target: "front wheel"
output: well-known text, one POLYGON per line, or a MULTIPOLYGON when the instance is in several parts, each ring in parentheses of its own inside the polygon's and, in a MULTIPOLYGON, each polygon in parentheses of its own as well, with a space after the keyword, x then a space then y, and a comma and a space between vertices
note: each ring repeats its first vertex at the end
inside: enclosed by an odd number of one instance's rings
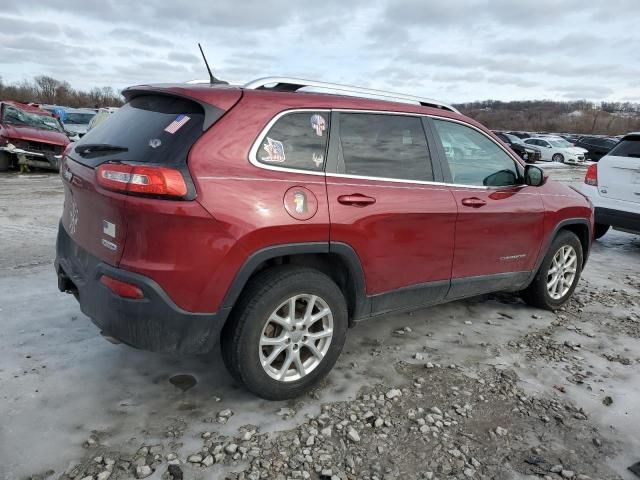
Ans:
POLYGON ((332 279, 317 270, 292 266, 280 266, 259 273, 250 280, 223 331, 221 342, 224 362, 232 375, 254 393, 266 399, 279 400, 297 397, 310 389, 332 369, 344 345, 347 328, 347 308, 344 296, 332 279))
POLYGON ((553 155, 552 160, 555 162, 560 163, 564 163, 564 156, 561 154, 557 153, 553 155))
POLYGON ((555 310, 568 301, 576 287, 580 277, 583 263, 583 254, 581 242, 573 232, 562 229, 553 241, 550 248, 532 282, 522 293, 522 297, 529 305, 548 310, 555 310))

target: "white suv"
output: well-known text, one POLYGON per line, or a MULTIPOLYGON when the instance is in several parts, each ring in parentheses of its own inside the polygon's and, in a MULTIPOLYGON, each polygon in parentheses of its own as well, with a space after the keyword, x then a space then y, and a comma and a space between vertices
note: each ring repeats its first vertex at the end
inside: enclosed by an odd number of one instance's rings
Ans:
POLYGON ((600 238, 612 227, 619 230, 640 234, 640 132, 625 135, 616 146, 596 164, 590 165, 580 189, 592 202, 595 208, 595 238, 600 238))

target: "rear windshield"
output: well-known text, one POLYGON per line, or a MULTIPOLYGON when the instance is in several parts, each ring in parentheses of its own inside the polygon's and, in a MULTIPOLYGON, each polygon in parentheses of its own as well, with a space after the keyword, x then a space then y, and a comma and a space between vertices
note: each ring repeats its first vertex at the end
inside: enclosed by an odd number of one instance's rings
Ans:
POLYGON ((640 158, 640 135, 635 135, 629 136, 623 138, 608 154, 610 156, 627 157, 640 158))
POLYGON ((74 145, 73 159, 88 166, 96 166, 107 161, 140 162, 177 166, 186 163, 188 151, 202 133, 204 117, 204 111, 199 104, 179 97, 156 95, 145 95, 134 98, 106 120, 91 130, 74 145))

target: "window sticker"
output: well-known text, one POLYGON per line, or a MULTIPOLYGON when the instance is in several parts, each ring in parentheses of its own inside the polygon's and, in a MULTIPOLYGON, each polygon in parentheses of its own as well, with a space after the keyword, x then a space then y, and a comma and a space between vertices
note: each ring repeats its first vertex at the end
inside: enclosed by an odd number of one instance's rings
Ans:
POLYGON ((316 133, 316 135, 322 137, 324 132, 326 128, 326 122, 323 116, 317 114, 313 114, 310 119, 311 125, 316 133))
POLYGON ((265 156, 261 157, 261 160, 267 162, 274 162, 283 163, 286 159, 284 150, 284 146, 282 142, 266 137, 267 143, 263 143, 263 147, 267 154, 266 158, 265 156))
POLYGON ((316 154, 314 151, 312 154, 312 159, 315 164, 317 168, 320 168, 322 165, 324 161, 324 157, 323 154, 316 154))
POLYGON ((160 147, 162 144, 161 140, 157 138, 153 138, 149 140, 149 147, 154 148, 154 149, 160 147))
POLYGON ((164 130, 164 131, 169 133, 174 134, 191 119, 189 116, 181 114, 177 116, 175 120, 168 125, 164 130))

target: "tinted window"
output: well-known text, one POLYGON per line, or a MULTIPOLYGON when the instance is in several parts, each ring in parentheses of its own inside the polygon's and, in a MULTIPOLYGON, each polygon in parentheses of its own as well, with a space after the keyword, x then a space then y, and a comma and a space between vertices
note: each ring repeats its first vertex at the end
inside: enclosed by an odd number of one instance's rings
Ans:
POLYGON ((325 159, 329 126, 329 117, 328 112, 310 112, 287 114, 277 120, 263 139, 257 154, 257 160, 264 164, 305 170, 322 171, 325 159))
POLYGON ((635 135, 626 137, 619 141, 615 147, 610 151, 608 155, 611 156, 627 157, 640 158, 640 135, 635 135))
POLYGON ((506 186, 519 183, 520 177, 515 161, 500 148, 497 144, 481 133, 469 127, 448 121, 434 120, 436 128, 442 142, 451 173, 453 182, 457 184, 487 186, 506 186))
POLYGON ((340 113, 340 137, 343 162, 340 162, 339 169, 341 173, 365 176, 426 181, 433 180, 433 173, 425 135, 421 119, 416 117, 396 115, 340 113))
POLYGON ((85 135, 75 144, 73 158, 85 164, 94 166, 107 161, 126 161, 176 165, 186 162, 188 151, 202 133, 204 114, 202 107, 196 103, 178 97, 147 95, 134 98, 111 116, 108 122, 101 123, 85 135), (112 151, 88 148, 92 145, 105 145, 123 147, 112 151), (86 151, 80 156, 80 151, 86 151))

